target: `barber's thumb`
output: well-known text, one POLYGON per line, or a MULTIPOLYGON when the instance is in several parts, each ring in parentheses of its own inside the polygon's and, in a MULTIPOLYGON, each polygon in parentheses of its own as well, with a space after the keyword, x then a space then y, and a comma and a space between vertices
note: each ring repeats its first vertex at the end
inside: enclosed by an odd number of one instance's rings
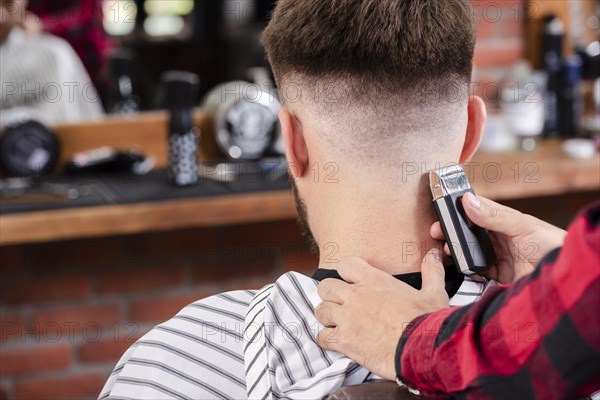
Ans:
POLYGON ((513 229, 516 222, 515 218, 518 218, 518 213, 506 207, 483 197, 477 197, 472 193, 468 192, 463 196, 462 203, 468 218, 474 224, 494 232, 510 234, 513 229))
POLYGON ((440 250, 436 248, 429 251, 422 260, 421 270, 422 278, 422 289, 428 291, 434 291, 445 290, 445 271, 442 262, 442 254, 440 250))

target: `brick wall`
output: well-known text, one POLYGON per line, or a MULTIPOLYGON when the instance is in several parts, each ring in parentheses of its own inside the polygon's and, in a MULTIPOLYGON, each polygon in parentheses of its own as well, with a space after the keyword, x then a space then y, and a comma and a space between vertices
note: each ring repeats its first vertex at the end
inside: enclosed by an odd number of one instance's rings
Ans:
POLYGON ((499 90, 508 69, 525 56, 525 24, 529 21, 540 16, 532 15, 532 11, 525 9, 524 0, 475 0, 471 2, 473 14, 477 21, 477 41, 474 56, 474 69, 471 93, 482 97, 487 104, 489 109, 493 110, 499 103, 499 90))
POLYGON ((0 315, 1 346, 0 365, 0 399, 11 398, 21 399, 42 398, 92 397, 97 396, 110 370, 128 346, 153 326, 171 317, 184 306, 196 300, 219 292, 244 288, 260 288, 289 269, 310 273, 317 265, 316 258, 308 252, 294 221, 227 228, 192 230, 125 237, 82 240, 58 243, 21 246, 5 246, 1 248, 0 315))
POLYGON ((522 58, 524 53, 524 25, 526 20, 525 11, 522 0, 504 0, 498 1, 482 0, 472 2, 474 14, 477 18, 477 42, 475 51, 474 62, 477 73, 492 75, 496 77, 522 58))
MULTIPOLYGON (((0 379, 0 399, 65 398, 96 397, 110 370, 127 347, 154 325, 171 317, 186 304, 214 293, 241 288, 259 288, 289 269, 309 273, 316 265, 316 261, 301 244, 302 240, 294 221, 221 229, 207 229, 36 245, 2 247, 0 262, 0 326, 1 330, 0 379)), ((474 1, 473 10, 479 21, 474 80, 482 87, 489 82, 498 82, 507 68, 522 57, 524 46, 522 0, 474 1)))
MULTIPOLYGON (((0 247, 0 399, 69 398, 93 398, 97 396, 108 374, 123 352, 138 338, 155 325, 170 318, 184 306, 200 298, 223 291, 262 287, 290 269, 310 275, 317 265, 317 260, 306 248, 294 220, 253 225, 214 229, 201 229, 45 244, 0 247)), ((503 202, 508 206, 536 216, 564 228, 582 207, 597 199, 597 192, 574 195, 503 202)))
MULTIPOLYGON (((97 396, 110 370, 127 347, 153 326, 171 317, 184 306, 200 298, 223 291, 260 287, 273 281, 285 271, 293 270, 310 274, 318 264, 316 258, 308 252, 294 221, 279 222, 217 229, 202 229, 112 238, 92 239, 58 243, 0 247, 0 399, 65 398, 92 398, 97 396)), ((565 228, 582 207, 597 199, 597 192, 574 195, 510 201, 505 204, 565 228)))

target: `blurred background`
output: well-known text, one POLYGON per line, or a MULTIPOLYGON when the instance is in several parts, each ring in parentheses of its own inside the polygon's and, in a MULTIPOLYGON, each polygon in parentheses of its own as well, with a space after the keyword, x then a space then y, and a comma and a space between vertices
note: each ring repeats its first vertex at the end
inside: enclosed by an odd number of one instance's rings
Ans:
MULTIPOLYGON (((119 357, 136 339, 192 301, 221 291, 262 287, 289 269, 309 274, 317 267, 317 258, 304 243, 297 225, 277 118, 280 102, 259 38, 276 0, 0 0, 0 306, 0 399, 95 398, 119 357)), ((582 206, 600 197, 600 51, 599 34, 600 0, 483 0, 470 2, 478 29, 471 92, 484 98, 490 115, 481 149, 465 167, 476 192, 565 228, 582 206)))

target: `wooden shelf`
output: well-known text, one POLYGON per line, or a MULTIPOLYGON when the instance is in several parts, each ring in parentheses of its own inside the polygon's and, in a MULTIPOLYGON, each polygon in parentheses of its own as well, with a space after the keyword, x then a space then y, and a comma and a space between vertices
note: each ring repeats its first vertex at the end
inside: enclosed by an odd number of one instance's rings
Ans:
MULTIPOLYGON (((292 195, 290 190, 282 190, 240 195, 230 195, 125 205, 113 205, 46 211, 27 212, 4 215, 0 218, 0 244, 4 245, 62 240, 199 227, 222 226, 290 219, 295 218, 296 214, 292 195)), ((600 190, 600 157, 597 153, 592 160, 573 160, 563 154, 560 141, 542 142, 536 151, 504 154, 478 153, 465 167, 476 193, 497 200, 510 200, 600 190)))
POLYGON ((276 191, 239 195, 219 196, 197 199, 176 200, 128 205, 114 205, 9 214, 0 218, 0 244, 4 245, 51 241, 112 235, 131 234, 152 231, 161 231, 197 227, 222 226, 290 219, 295 217, 295 209, 291 191, 276 191))
POLYGON ((471 161, 464 165, 476 193, 495 200, 509 200, 558 195, 579 192, 600 191, 600 156, 597 152, 593 159, 583 160, 577 160, 567 157, 562 150, 562 142, 557 140, 548 140, 540 143, 537 149, 531 152, 519 152, 498 154, 481 152, 476 154, 471 161))

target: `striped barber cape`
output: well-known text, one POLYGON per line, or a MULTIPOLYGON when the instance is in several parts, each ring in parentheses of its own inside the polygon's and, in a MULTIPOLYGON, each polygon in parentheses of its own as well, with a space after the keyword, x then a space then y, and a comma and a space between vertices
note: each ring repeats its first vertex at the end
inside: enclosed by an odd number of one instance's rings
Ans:
MULTIPOLYGON (((110 375, 100 395, 99 399, 245 399, 315 399, 325 397, 340 387, 358 384, 377 377, 350 359, 338 353, 321 349, 316 342, 316 336, 321 327, 314 316, 314 309, 322 301, 317 293, 318 280, 292 271, 281 276, 275 283, 258 290, 235 291, 212 296, 188 305, 170 320, 157 326, 141 338, 126 351, 110 375)), ((477 277, 466 277, 449 303, 452 307, 475 302, 493 282, 477 277)))

